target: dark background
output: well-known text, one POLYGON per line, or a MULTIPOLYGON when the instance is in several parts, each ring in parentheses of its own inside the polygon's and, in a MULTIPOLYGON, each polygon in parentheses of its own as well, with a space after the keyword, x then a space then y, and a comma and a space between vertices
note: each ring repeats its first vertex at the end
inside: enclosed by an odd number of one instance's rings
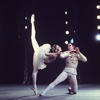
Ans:
MULTIPOLYGON (((39 44, 40 45, 44 44, 45 43, 50 43, 51 45, 55 44, 59 44, 62 47, 63 51, 67 49, 66 45, 64 44, 65 40, 69 40, 73 37, 74 37, 76 46, 79 46, 81 52, 87 57, 88 61, 89 62, 83 63, 84 62, 79 62, 78 73, 78 78, 80 83, 100 83, 100 42, 95 41, 94 37, 97 31, 96 27, 98 22, 97 21, 96 16, 99 12, 100 15, 100 9, 98 12, 95 5, 100 4, 100 3, 95 0, 15 0, 2 0, 0 4, 0 57, 0 84, 17 83, 22 83, 24 75, 24 64, 26 60, 28 63, 29 68, 32 72, 32 57, 34 52, 32 48, 31 42, 30 38, 31 34, 30 28, 31 29, 30 19, 32 14, 34 13, 35 15, 35 25, 37 34, 36 37, 39 44), (65 31, 68 29, 70 30, 72 34, 68 36, 65 35, 65 31), (68 20, 70 24, 66 27, 65 22, 67 20, 68 20), (66 9, 68 11, 68 15, 66 17, 65 13, 66 9), (25 29, 25 25, 27 25, 29 29, 25 30, 25 29), (26 17, 29 19, 25 20, 25 18, 26 17), (73 30, 75 30, 75 33, 73 33, 73 30), (25 60, 25 54, 27 55, 25 60)), ((64 66, 64 61, 59 59, 56 60, 56 61, 51 64, 48 64, 48 68, 39 71, 38 76, 38 83, 42 84, 49 83, 55 79, 60 73, 63 70, 64 66)))

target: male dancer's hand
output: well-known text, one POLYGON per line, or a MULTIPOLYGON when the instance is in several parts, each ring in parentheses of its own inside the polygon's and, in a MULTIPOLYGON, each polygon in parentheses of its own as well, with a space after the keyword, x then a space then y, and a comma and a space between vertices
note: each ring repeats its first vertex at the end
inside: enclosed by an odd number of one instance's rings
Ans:
POLYGON ((75 47, 75 50, 78 54, 80 52, 79 47, 75 47))

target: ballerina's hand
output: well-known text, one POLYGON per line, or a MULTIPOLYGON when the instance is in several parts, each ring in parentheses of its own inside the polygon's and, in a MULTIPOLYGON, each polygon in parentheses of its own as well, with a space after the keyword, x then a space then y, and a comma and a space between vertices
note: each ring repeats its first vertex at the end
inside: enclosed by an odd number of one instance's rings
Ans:
POLYGON ((35 16, 36 15, 32 14, 31 19, 31 23, 35 22, 35 16))
POLYGON ((71 52, 76 52, 76 50, 74 49, 72 50, 69 51, 71 52))

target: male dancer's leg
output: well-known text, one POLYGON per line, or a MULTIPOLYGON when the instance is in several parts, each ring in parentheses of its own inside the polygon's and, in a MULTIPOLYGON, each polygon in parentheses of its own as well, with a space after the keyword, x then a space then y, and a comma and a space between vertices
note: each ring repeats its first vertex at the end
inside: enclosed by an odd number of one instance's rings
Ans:
POLYGON ((69 81, 71 85, 71 93, 72 91, 75 95, 77 93, 78 87, 76 75, 71 75, 71 78, 70 76, 69 81))
POLYGON ((68 76, 66 72, 62 72, 53 82, 49 84, 49 86, 39 95, 41 96, 45 95, 46 92, 52 89, 57 85, 67 79, 68 76))

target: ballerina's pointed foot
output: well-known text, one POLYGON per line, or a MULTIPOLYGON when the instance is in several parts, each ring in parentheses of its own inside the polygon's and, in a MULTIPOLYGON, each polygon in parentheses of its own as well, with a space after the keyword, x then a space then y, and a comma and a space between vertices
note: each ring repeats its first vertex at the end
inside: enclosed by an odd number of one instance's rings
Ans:
POLYGON ((32 87, 31 89, 33 90, 35 95, 39 94, 38 93, 37 89, 32 87))

